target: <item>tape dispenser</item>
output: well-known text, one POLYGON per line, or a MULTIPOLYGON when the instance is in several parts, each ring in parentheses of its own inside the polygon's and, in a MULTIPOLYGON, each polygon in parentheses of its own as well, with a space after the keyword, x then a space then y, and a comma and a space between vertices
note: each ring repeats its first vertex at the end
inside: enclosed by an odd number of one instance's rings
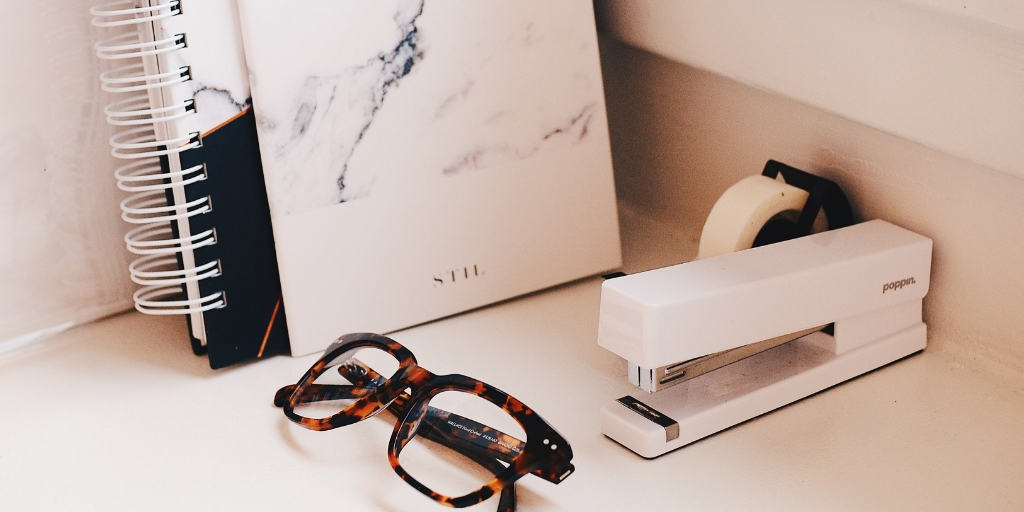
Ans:
POLYGON ((922 300, 929 288, 932 240, 882 220, 854 223, 848 199, 834 182, 770 160, 761 175, 748 177, 730 187, 714 205, 702 232, 696 261, 610 279, 603 282, 597 343, 627 360, 627 379, 641 391, 608 403, 601 411, 602 433, 644 457, 652 458, 925 349, 926 327, 922 320, 922 300))

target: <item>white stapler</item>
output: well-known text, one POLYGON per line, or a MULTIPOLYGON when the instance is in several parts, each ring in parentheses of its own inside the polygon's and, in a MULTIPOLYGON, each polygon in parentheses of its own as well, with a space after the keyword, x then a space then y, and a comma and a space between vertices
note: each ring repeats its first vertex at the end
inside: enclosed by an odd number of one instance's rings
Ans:
POLYGON ((609 280, 602 284, 598 344, 627 360, 628 380, 643 391, 610 402, 601 411, 603 433, 644 457, 654 457, 800 399, 926 348, 926 327, 921 318, 922 300, 929 288, 932 240, 879 219, 841 228, 609 280))

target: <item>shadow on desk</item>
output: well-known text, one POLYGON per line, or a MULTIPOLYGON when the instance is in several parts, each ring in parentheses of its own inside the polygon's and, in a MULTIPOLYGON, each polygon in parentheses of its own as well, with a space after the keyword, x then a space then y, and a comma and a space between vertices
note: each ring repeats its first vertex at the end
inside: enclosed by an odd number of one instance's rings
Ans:
POLYGON ((18 365, 20 361, 43 358, 57 363, 61 358, 73 358, 80 374, 85 369, 98 372, 117 373, 116 368, 130 364, 136 372, 140 365, 177 374, 185 374, 200 377, 210 377, 216 373, 209 366, 206 358, 197 356, 191 350, 185 321, 179 316, 148 316, 135 312, 127 312, 73 328, 5 354, 0 360, 0 366, 18 365))

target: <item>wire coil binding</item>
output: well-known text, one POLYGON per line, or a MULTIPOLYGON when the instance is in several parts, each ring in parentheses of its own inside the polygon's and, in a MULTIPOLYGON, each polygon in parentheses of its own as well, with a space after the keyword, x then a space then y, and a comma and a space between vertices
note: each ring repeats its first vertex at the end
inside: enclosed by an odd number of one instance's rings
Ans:
POLYGON ((145 59, 159 58, 188 47, 184 33, 147 41, 141 35, 145 25, 182 14, 180 0, 116 0, 95 5, 90 10, 93 26, 115 30, 116 34, 94 43, 95 54, 99 59, 119 63, 115 67, 99 75, 102 90, 119 97, 103 109, 108 123, 121 128, 109 139, 113 157, 129 161, 114 171, 118 188, 130 194, 120 203, 123 221, 137 226, 125 233, 124 239, 127 249, 138 257, 129 265, 130 279, 141 287, 132 295, 135 307, 139 312, 161 315, 194 314, 226 306, 223 291, 193 298, 181 298, 184 287, 221 274, 220 260, 184 265, 179 264, 180 255, 216 243, 216 229, 176 236, 173 223, 185 223, 191 218, 212 211, 209 196, 181 203, 169 199, 173 192, 208 178, 205 165, 198 165, 170 173, 161 168, 160 157, 172 156, 203 145, 199 133, 162 137, 157 127, 165 123, 176 123, 196 114, 194 101, 188 98, 179 104, 154 106, 149 96, 191 80, 191 69, 185 66, 159 72, 146 72, 145 59))

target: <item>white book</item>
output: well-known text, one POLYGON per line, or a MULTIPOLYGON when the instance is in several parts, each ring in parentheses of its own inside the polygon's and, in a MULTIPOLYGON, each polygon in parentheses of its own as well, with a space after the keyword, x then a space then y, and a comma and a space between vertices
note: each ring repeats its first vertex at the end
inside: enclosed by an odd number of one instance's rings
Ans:
POLYGON ((293 356, 318 351, 344 332, 363 331, 388 332, 618 267, 621 258, 607 123, 592 6, 589 0, 555 2, 486 0, 412 1, 314 0, 298 6, 273 0, 240 0, 239 9, 293 356))

